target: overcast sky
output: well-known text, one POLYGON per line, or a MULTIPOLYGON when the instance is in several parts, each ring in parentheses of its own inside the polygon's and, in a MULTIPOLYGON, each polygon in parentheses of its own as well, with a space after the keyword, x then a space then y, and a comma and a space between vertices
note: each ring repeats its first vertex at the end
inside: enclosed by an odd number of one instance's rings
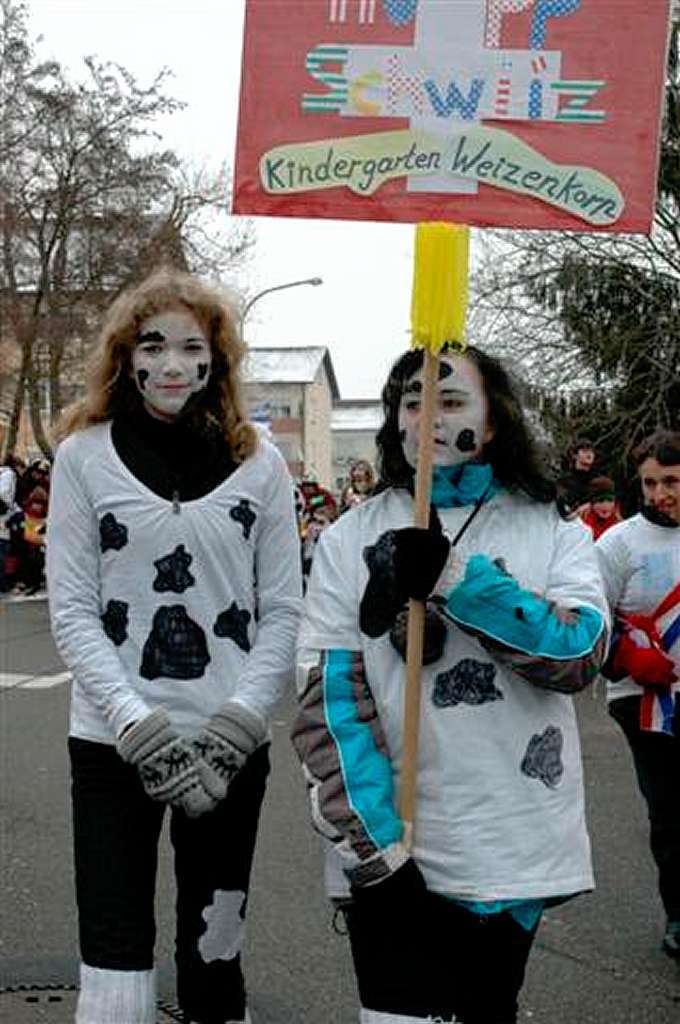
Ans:
MULTIPOLYGON (((324 278, 323 287, 297 287, 261 298, 254 306, 248 321, 247 340, 258 345, 328 345, 343 398, 377 397, 391 362, 408 344, 413 234, 413 225, 355 223, 281 218, 256 218, 257 250, 242 285, 251 294, 276 284, 317 276, 324 278)), ((172 93, 189 105, 161 124, 165 142, 190 160, 218 167, 224 160, 233 165, 239 90, 244 0, 29 0, 31 34, 45 36, 39 51, 42 56, 53 56, 77 73, 86 54, 126 65, 144 85, 164 66, 173 70, 172 93)))

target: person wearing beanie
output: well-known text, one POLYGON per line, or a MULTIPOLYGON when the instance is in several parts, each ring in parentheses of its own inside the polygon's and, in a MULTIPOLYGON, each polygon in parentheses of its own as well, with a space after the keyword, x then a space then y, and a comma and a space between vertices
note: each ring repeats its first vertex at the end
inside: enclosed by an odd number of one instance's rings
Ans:
POLYGON ((423 380, 423 352, 411 349, 396 361, 383 390, 384 423, 377 436, 381 476, 373 495, 322 532, 312 567, 298 645, 298 711, 292 737, 308 783, 314 824, 327 842, 326 877, 329 894, 345 915, 359 992, 361 1024, 418 1024, 436 1020, 466 1024, 513 1024, 530 951, 544 910, 593 888, 591 857, 585 819, 581 757, 572 695, 595 679, 607 647, 608 617, 593 545, 583 526, 560 515, 554 486, 544 475, 517 395, 501 363, 472 346, 461 353, 445 348, 439 360, 433 440, 434 468, 429 529, 414 528, 414 472, 418 456, 423 380), (425 603, 415 832, 410 847, 397 809, 404 746, 403 717, 408 600, 425 603))
POLYGON ((659 892, 667 920, 661 946, 670 957, 680 960, 680 433, 661 429, 644 440, 633 452, 644 502, 639 513, 611 528, 595 543, 608 600, 615 619, 612 644, 603 673, 607 679, 608 711, 623 731, 631 751, 639 787, 648 808, 651 850, 657 867, 659 892))
POLYGON ((589 501, 589 487, 592 480, 597 474, 597 452, 591 440, 587 438, 579 438, 570 447, 567 453, 567 471, 557 480, 557 486, 559 501, 566 514, 575 514, 584 512, 589 501))
POLYGON ((582 520, 591 530, 594 540, 598 539, 607 529, 621 521, 622 517, 616 501, 615 486, 614 481, 606 476, 596 476, 591 480, 588 488, 589 504, 587 508, 581 515, 582 520))
POLYGON ((239 369, 244 352, 235 311, 219 291, 186 274, 163 269, 116 298, 105 317, 87 380, 87 395, 64 415, 53 474, 48 526, 47 571, 51 624, 57 647, 73 678, 68 745, 71 763, 75 868, 81 962, 76 1024, 156 1024, 154 892, 159 838, 166 808, 170 808, 170 836, 175 856, 177 1001, 189 1024, 246 1024, 249 1020, 241 958, 251 865, 269 765, 269 722, 273 708, 290 678, 302 599, 292 482, 280 453, 244 416, 239 369))

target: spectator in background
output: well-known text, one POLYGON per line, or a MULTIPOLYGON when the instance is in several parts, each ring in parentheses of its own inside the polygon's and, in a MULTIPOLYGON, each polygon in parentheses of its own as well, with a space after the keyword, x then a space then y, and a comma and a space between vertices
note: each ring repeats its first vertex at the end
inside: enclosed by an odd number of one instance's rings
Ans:
POLYGON ((638 784, 649 810, 651 850, 658 869, 659 891, 667 919, 661 948, 680 961, 680 432, 658 431, 643 441, 634 452, 643 498, 642 511, 607 531, 596 544, 607 598, 616 617, 612 643, 603 673, 607 678, 608 711, 622 730, 631 748, 638 784))
POLYGON ((597 476, 592 479, 589 486, 589 503, 587 509, 581 513, 581 518, 590 529, 593 535, 593 539, 597 540, 607 529, 621 521, 622 517, 616 498, 614 481, 606 476, 597 476))
POLYGON ((49 490, 50 473, 50 463, 45 459, 34 459, 28 465, 18 479, 16 497, 17 503, 23 507, 26 501, 35 487, 41 487, 46 490, 49 490))
POLYGON ((347 482, 342 492, 340 500, 340 514, 341 514, 358 505, 370 497, 375 486, 375 476, 369 461, 362 459, 358 459, 351 465, 347 482))
POLYGON ((41 483, 37 483, 25 498, 23 504, 23 541, 21 575, 27 595, 35 594, 44 584, 45 548, 46 523, 48 514, 49 494, 43 483, 47 483, 46 479, 41 483))
POLYGON ((305 507, 302 515, 300 528, 303 583, 305 588, 310 573, 316 545, 323 530, 338 517, 337 504, 332 494, 325 488, 321 486, 315 481, 304 481, 300 486, 305 502, 305 507))
POLYGON ((592 441, 586 438, 580 438, 571 445, 567 453, 566 462, 566 472, 557 480, 557 490, 562 507, 567 514, 581 513, 587 511, 586 507, 589 503, 589 488, 591 480, 597 475, 597 453, 592 441))
POLYGON ((35 594, 44 583, 45 538, 49 499, 50 477, 50 463, 44 459, 36 459, 30 463, 18 481, 17 488, 17 508, 11 524, 13 550, 17 558, 16 574, 17 578, 16 590, 27 595, 35 594))
POLYGON ((12 588, 13 580, 13 574, 10 570, 10 528, 9 521, 14 510, 17 480, 17 475, 14 468, 13 459, 10 455, 0 469, 0 593, 5 593, 12 588))

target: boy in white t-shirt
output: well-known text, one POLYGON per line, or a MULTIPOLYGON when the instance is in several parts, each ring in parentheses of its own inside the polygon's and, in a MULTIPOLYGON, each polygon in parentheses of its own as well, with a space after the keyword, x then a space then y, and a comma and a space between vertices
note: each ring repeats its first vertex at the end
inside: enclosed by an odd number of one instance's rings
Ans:
POLYGON ((667 920, 661 948, 672 957, 680 959, 680 511, 680 433, 660 430, 643 441, 633 452, 644 500, 641 512, 606 532, 596 544, 608 600, 616 618, 613 644, 607 663, 609 712, 625 733, 633 756, 638 783, 649 810, 651 850, 657 866, 659 889, 667 920))

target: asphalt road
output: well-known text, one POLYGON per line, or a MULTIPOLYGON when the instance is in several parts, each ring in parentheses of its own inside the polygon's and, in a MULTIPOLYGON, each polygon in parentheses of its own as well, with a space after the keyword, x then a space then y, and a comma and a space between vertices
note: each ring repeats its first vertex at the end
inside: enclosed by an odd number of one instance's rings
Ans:
MULTIPOLYGON (((71 1021, 72 995, 30 997, 17 986, 75 985, 77 978, 77 951, 69 837, 70 819, 65 742, 67 727, 68 682, 49 636, 45 602, 4 603, 0 603, 0 1019, 5 1024, 71 1021)), ((547 914, 540 928, 523 994, 520 1021, 535 1024, 676 1024, 680 1019, 680 967, 659 952, 663 915, 656 893, 643 806, 635 788, 629 756, 624 742, 606 714, 602 694, 579 696, 590 825, 596 863, 597 891, 547 914)), ((283 703, 274 725, 273 772, 265 805, 251 893, 246 966, 254 1024, 346 1024, 357 1021, 357 1001, 346 940, 331 929, 331 914, 323 896, 318 846, 309 826, 304 789, 287 737, 293 702, 283 703)), ((163 842, 158 902, 161 997, 172 1006, 172 890, 168 841, 163 842)))

